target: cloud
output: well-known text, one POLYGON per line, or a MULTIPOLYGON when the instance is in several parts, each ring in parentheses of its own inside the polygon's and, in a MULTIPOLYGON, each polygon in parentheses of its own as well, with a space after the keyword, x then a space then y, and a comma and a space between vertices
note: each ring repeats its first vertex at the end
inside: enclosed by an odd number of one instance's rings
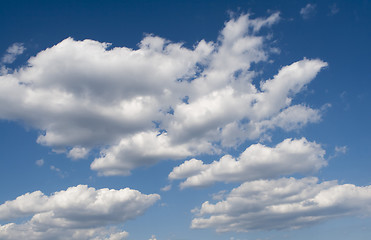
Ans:
POLYGON ((191 228, 214 228, 217 232, 232 231, 240 231, 282 229, 293 229, 315 224, 322 221, 341 216, 356 215, 369 215, 371 212, 371 186, 360 187, 350 184, 338 185, 336 181, 329 181, 318 183, 318 178, 309 178, 298 179, 290 178, 283 178, 275 180, 260 180, 244 183, 240 186, 232 190, 225 199, 214 204, 207 201, 203 203, 201 208, 197 212, 198 215, 192 221, 191 228))
POLYGON ((167 185, 162 188, 161 187, 161 191, 165 191, 164 192, 171 190, 172 186, 170 183, 169 185, 167 185))
POLYGON ((315 15, 316 6, 317 5, 308 3, 305 7, 301 8, 300 13, 302 15, 303 19, 308 19, 315 15))
POLYGON ((15 43, 9 47, 6 51, 6 53, 3 57, 1 61, 4 64, 10 64, 14 62, 17 56, 22 54, 26 49, 23 45, 22 43, 15 43))
POLYGON ((290 131, 320 120, 322 112, 304 104, 292 105, 292 100, 296 94, 303 90, 327 64, 319 59, 303 59, 281 68, 273 78, 262 82, 257 86, 254 80, 260 73, 251 68, 252 64, 269 61, 270 46, 268 36, 259 35, 262 28, 271 26, 280 20, 279 13, 275 13, 265 18, 251 19, 249 15, 242 15, 227 21, 216 42, 200 41, 190 48, 153 35, 147 35, 135 49, 123 47, 112 47, 108 44, 90 40, 79 41, 68 38, 30 58, 28 64, 0 77, 0 119, 17 121, 39 130, 38 143, 50 147, 57 152, 64 152, 72 159, 87 158, 90 150, 99 150, 100 154, 90 166, 101 175, 128 175, 133 168, 152 165, 162 160, 176 160, 199 155, 220 153, 229 148, 238 146, 248 139, 257 139, 278 128, 290 131))
POLYGON ((89 153, 89 149, 82 147, 75 147, 71 149, 68 153, 68 157, 69 157, 76 160, 77 159, 79 159, 87 157, 88 153, 89 153))
POLYGON ((330 10, 330 14, 331 16, 336 15, 339 11, 339 9, 336 3, 333 4, 329 6, 330 10))
POLYGON ((45 165, 44 164, 44 160, 42 159, 40 159, 36 161, 35 160, 35 164, 40 167, 41 166, 45 165))
POLYGON ((50 170, 55 171, 61 178, 65 178, 67 174, 62 172, 60 168, 58 168, 53 165, 51 165, 50 168, 50 170))
POLYGON ((96 158, 91 165, 91 169, 100 171, 102 174, 107 176, 112 175, 130 175, 130 170, 138 166, 149 165, 164 159, 179 159, 188 156, 192 154, 186 144, 173 145, 166 133, 160 135, 156 132, 143 132, 130 137, 122 139, 118 145, 114 145, 107 149, 101 151, 101 158, 96 158))
POLYGON ((153 234, 149 240, 157 240, 156 236, 154 235, 153 234))
POLYGON ((129 234, 126 232, 125 231, 121 232, 111 233, 109 237, 104 240, 122 240, 127 238, 129 234))
POLYGON ((186 178, 186 180, 180 184, 180 188, 193 187, 201 187, 208 186, 216 182, 240 182, 250 180, 273 178, 286 175, 298 173, 309 173, 314 172, 328 164, 324 158, 325 152, 320 145, 314 142, 310 142, 303 138, 300 139, 287 139, 277 145, 273 148, 260 144, 254 144, 249 147, 236 159, 229 155, 223 156, 219 161, 215 161, 209 164, 204 164, 202 161, 194 159, 184 162, 181 166, 175 167, 169 175, 169 179, 179 179, 186 178))
POLYGON ((85 185, 79 185, 75 187, 71 187, 64 191, 56 192, 50 196, 46 196, 40 191, 25 194, 18 197, 14 200, 6 202, 0 206, 0 220, 9 220, 27 217, 32 217, 28 222, 18 224, 11 223, 0 226, 0 239, 22 239, 24 235, 29 239, 124 239, 128 234, 124 232, 116 232, 103 227, 112 224, 119 224, 143 214, 145 210, 155 203, 161 197, 156 194, 145 195, 138 191, 127 188, 118 190, 110 189, 98 189, 90 188, 85 185), (107 235, 109 238, 102 238, 107 235))
POLYGON ((348 147, 346 146, 335 146, 335 152, 336 156, 338 154, 344 154, 348 151, 348 147))

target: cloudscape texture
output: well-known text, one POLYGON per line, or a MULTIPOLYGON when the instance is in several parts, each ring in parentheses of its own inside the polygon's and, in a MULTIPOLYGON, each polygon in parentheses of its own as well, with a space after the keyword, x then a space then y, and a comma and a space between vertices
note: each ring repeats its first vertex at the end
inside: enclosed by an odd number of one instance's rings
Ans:
MULTIPOLYGON (((356 145, 349 137, 342 138, 341 131, 345 134, 346 129, 330 130, 342 120, 334 112, 342 101, 342 112, 351 112, 349 89, 339 89, 336 100, 327 97, 336 86, 335 72, 343 69, 336 64, 345 56, 329 57, 315 50, 328 42, 318 42, 309 31, 307 42, 290 42, 288 38, 300 37, 300 30, 293 32, 284 25, 314 24, 321 17, 332 21, 346 10, 342 4, 330 3, 326 6, 312 2, 302 2, 288 11, 279 7, 268 7, 261 13, 261 5, 231 9, 220 2, 228 16, 223 21, 207 24, 220 28, 190 42, 174 35, 160 34, 138 27, 143 37, 135 43, 120 44, 103 35, 76 37, 68 28, 66 35, 51 44, 40 44, 21 38, 3 46, 0 77, 0 116, 4 142, 23 138, 34 147, 19 146, 22 165, 14 166, 5 156, 0 158, 5 169, 27 168, 33 177, 19 176, 18 181, 3 187, 0 205, 0 239, 77 239, 112 240, 135 239, 310 239, 307 233, 319 226, 329 226, 336 221, 345 221, 345 225, 355 219, 360 222, 350 232, 358 232, 354 239, 362 239, 371 231, 366 227, 371 211, 371 188, 369 177, 342 177, 342 173, 352 168, 343 164, 345 155, 365 159, 363 152, 364 143, 356 145), (307 48, 313 50, 308 55, 294 50, 307 48), (20 189, 21 181, 28 183, 20 189)), ((361 92, 355 98, 358 104, 364 104, 370 93, 361 92)), ((337 239, 335 234, 327 233, 317 239, 337 239)), ((93 2, 89 11, 99 13, 93 2)), ((78 3, 69 7, 82 8, 78 3)), ((366 164, 362 172, 371 166, 366 164)))

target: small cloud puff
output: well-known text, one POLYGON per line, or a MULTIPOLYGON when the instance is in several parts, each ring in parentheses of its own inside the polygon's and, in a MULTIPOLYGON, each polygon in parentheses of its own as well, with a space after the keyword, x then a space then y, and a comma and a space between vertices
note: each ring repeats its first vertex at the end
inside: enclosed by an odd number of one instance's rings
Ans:
POLYGON ((301 8, 300 13, 303 18, 304 19, 308 19, 315 15, 316 6, 317 5, 308 3, 305 7, 301 8))
POLYGON ((167 185, 162 188, 161 187, 161 191, 165 191, 164 192, 171 190, 172 186, 170 183, 169 185, 167 185))
POLYGON ((335 154, 343 154, 347 153, 348 149, 348 147, 346 146, 335 146, 335 154))
POLYGON ((44 159, 40 159, 36 161, 35 160, 35 164, 40 167, 44 165, 44 159))

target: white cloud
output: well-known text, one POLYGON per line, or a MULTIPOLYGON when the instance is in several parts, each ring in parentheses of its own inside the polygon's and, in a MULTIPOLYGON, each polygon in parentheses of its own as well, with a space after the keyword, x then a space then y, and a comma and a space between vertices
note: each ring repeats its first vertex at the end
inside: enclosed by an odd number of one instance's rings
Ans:
POLYGON ((193 219, 191 226, 193 228, 215 228, 218 232, 231 231, 268 230, 274 229, 298 228, 313 224, 336 217, 350 215, 367 215, 371 214, 371 186, 360 187, 350 184, 338 185, 336 181, 330 181, 319 183, 317 178, 306 178, 300 179, 286 178, 275 180, 261 180, 243 183, 242 185, 232 190, 225 199, 214 204, 207 201, 203 203, 201 208, 197 211, 198 216, 193 219))
POLYGON ((170 183, 169 185, 167 185, 162 188, 161 187, 161 191, 165 191, 163 192, 170 191, 171 190, 172 186, 170 183))
POLYGON ((145 210, 155 203, 161 197, 156 194, 145 195, 138 191, 127 188, 118 190, 110 189, 96 189, 83 185, 79 185, 75 187, 71 187, 64 191, 56 192, 48 197, 39 191, 28 193, 18 197, 14 200, 6 202, 0 206, 0 219, 5 220, 9 220, 24 217, 32 217, 28 222, 18 224, 11 223, 0 226, 0 239, 21 239, 25 236, 30 239, 122 239, 128 236, 126 232, 111 231, 103 227, 112 224, 119 224, 143 214, 145 210))
POLYGON ((226 192, 226 190, 222 190, 217 193, 213 194, 212 195, 212 199, 215 200, 221 200, 225 198, 227 190, 226 192))
POLYGON ((42 159, 37 160, 35 163, 37 166, 43 166, 44 164, 44 160, 42 159))
POLYGON ((87 157, 87 156, 89 153, 89 149, 82 147, 75 147, 71 149, 68 153, 68 157, 72 158, 73 159, 79 159, 87 157))
POLYGON ((210 185, 218 181, 227 182, 231 182, 271 178, 297 173, 309 173, 314 172, 328 164, 324 158, 325 152, 320 145, 314 142, 310 142, 303 138, 301 139, 287 139, 277 145, 273 148, 258 144, 251 145, 236 159, 229 155, 223 156, 219 161, 215 161, 209 164, 204 164, 201 160, 192 159, 173 169, 169 176, 170 179, 177 179, 186 178, 186 180, 180 184, 180 188, 191 187, 201 187, 210 185))
POLYGON ((127 232, 123 231, 124 232, 121 232, 111 233, 108 239, 107 237, 105 240, 122 240, 127 238, 129 234, 127 232))
POLYGON ((192 154, 186 144, 172 145, 166 133, 160 135, 156 132, 143 132, 127 138, 123 138, 118 145, 114 145, 107 149, 101 151, 101 158, 96 158, 91 165, 91 169, 100 171, 104 175, 130 175, 130 170, 138 166, 150 165, 161 160, 168 159, 179 159, 188 156, 192 154))
POLYGON ((346 146, 335 146, 335 152, 336 156, 338 154, 344 154, 348 151, 348 147, 346 146))
POLYGON ((256 139, 278 127, 288 131, 319 120, 321 112, 303 104, 292 106, 291 101, 296 94, 304 89, 327 63, 317 59, 304 59, 283 67, 274 78, 261 82, 260 88, 252 82, 259 73, 251 69, 251 64, 269 61, 270 46, 268 36, 259 36, 259 30, 264 27, 269 27, 280 20, 279 13, 275 13, 266 18, 250 19, 249 14, 227 21, 216 42, 200 41, 191 49, 165 39, 151 35, 146 36, 139 45, 138 50, 122 47, 109 48, 109 44, 90 40, 78 41, 68 38, 30 58, 27 65, 0 77, 0 119, 15 120, 37 129, 42 133, 37 139, 38 144, 49 146, 59 152, 66 152, 71 159, 86 158, 90 149, 98 149, 101 154, 91 165, 92 169, 98 171, 100 175, 128 175, 133 168, 151 165, 159 161, 171 159, 175 160, 202 154, 221 153, 224 148, 236 147, 247 139, 256 139))
POLYGON ((2 61, 3 64, 9 64, 14 62, 17 56, 22 54, 25 50, 26 49, 23 45, 22 43, 15 43, 9 47, 6 51, 6 54, 3 56, 2 61))
POLYGON ((191 159, 191 160, 186 161, 182 164, 179 166, 175 167, 169 175, 169 179, 173 180, 176 179, 181 179, 196 175, 203 171, 207 169, 207 167, 203 162, 203 161, 195 159, 191 159))
POLYGON ((301 8, 300 13, 304 19, 308 19, 312 17, 315 14, 316 6, 317 5, 313 4, 308 3, 305 7, 301 8))

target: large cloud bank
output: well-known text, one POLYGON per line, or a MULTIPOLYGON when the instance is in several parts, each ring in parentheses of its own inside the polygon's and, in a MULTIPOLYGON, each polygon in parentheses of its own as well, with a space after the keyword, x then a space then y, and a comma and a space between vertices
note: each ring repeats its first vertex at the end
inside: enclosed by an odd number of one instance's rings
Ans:
POLYGON ((30 58, 27 65, 0 76, 0 118, 17 121, 42 131, 36 142, 59 151, 65 151, 70 158, 75 159, 88 157, 90 149, 99 148, 100 156, 93 161, 91 168, 103 175, 128 175, 132 169, 169 159, 180 159, 197 155, 219 153, 231 147, 236 147, 248 139, 256 139, 278 127, 288 131, 299 128, 310 122, 318 122, 321 118, 321 111, 302 104, 292 105, 292 98, 304 88, 328 64, 318 59, 303 59, 281 68, 275 76, 259 83, 253 82, 260 73, 251 68, 253 63, 268 62, 271 49, 267 44, 268 37, 258 35, 261 28, 268 28, 280 20, 279 13, 275 13, 266 18, 250 19, 248 15, 242 15, 225 23, 216 42, 199 41, 190 49, 157 36, 149 35, 142 40, 136 49, 121 47, 110 48, 110 44, 90 40, 78 41, 68 38, 30 58))
POLYGON ((118 190, 108 189, 98 189, 90 188, 85 185, 79 185, 75 187, 71 187, 64 191, 56 192, 50 196, 45 195, 39 191, 28 193, 18 197, 14 200, 6 202, 0 206, 0 220, 9 220, 28 217, 32 217, 28 221, 20 224, 14 223, 9 223, 4 225, 0 225, 0 239, 7 239, 72 239, 81 240, 87 239, 106 240, 118 240, 126 238, 128 233, 124 231, 120 231, 114 228, 104 228, 110 224, 119 224, 143 214, 145 210, 154 204, 161 197, 156 194, 145 195, 138 191, 127 188, 118 190))

